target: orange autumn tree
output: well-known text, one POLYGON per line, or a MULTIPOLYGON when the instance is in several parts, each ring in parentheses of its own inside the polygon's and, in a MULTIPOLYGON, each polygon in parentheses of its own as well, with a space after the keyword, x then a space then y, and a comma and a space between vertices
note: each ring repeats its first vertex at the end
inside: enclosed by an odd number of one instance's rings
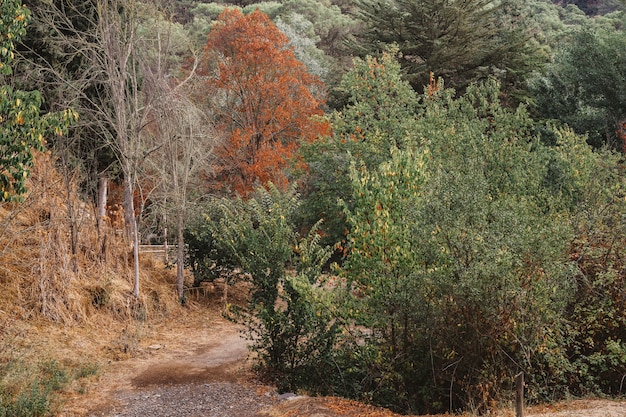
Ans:
POLYGON ((209 34, 198 73, 203 77, 204 91, 216 111, 218 128, 225 133, 225 139, 216 150, 215 184, 224 191, 231 190, 245 196, 258 184, 265 184, 270 181, 280 188, 288 184, 287 171, 291 158, 302 141, 312 141, 320 135, 327 133, 328 124, 311 117, 321 114, 323 84, 319 79, 308 73, 305 66, 296 59, 286 37, 267 16, 258 10, 248 15, 231 8, 224 11, 218 18, 209 34))

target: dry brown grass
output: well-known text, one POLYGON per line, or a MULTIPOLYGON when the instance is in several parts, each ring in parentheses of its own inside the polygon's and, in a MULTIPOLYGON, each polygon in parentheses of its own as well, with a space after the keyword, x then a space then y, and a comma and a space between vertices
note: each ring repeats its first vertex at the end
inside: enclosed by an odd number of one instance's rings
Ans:
POLYGON ((139 319, 146 320, 160 317, 178 307, 173 288, 173 280, 169 271, 165 271, 161 264, 149 257, 141 260, 141 274, 142 296, 136 301, 131 294, 131 248, 128 240, 109 226, 98 236, 94 208, 79 199, 74 181, 67 182, 55 169, 51 156, 40 153, 29 181, 29 191, 23 202, 0 205, 0 283, 3 293, 0 303, 0 312, 10 312, 26 319, 44 318, 61 325, 72 325, 86 322, 103 312, 117 320, 139 319))
MULTIPOLYGON (((131 357, 137 353, 140 341, 150 335, 152 327, 172 316, 183 319, 186 311, 179 305, 174 288, 174 271, 165 269, 162 262, 147 255, 141 257, 141 296, 137 301, 132 295, 132 251, 128 240, 110 225, 98 235, 94 207, 80 200, 75 179, 67 180, 57 172, 50 154, 39 154, 28 182, 29 191, 22 203, 0 203, 0 390, 10 388, 9 394, 22 390, 41 373, 41 364, 54 363, 65 369, 73 371, 85 366, 101 366, 110 361, 131 357), (75 238, 72 251, 72 234, 75 238)), ((71 383, 67 389, 79 391, 83 389, 71 383)))

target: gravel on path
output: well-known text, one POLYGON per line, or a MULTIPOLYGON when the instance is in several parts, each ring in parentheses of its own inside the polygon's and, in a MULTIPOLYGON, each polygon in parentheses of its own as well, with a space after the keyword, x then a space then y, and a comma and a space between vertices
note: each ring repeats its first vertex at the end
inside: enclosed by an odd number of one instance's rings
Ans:
POLYGON ((167 386, 158 386, 133 392, 123 391, 116 395, 117 404, 113 405, 111 409, 94 412, 88 417, 255 417, 263 409, 277 403, 276 396, 260 393, 253 387, 248 387, 235 383, 205 383, 203 384, 187 384, 167 386))

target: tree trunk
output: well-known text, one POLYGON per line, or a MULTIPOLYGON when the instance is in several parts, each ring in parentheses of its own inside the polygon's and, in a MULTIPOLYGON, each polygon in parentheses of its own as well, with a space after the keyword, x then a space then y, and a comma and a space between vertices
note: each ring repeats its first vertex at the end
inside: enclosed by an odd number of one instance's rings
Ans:
MULTIPOLYGON (((163 234, 164 256, 164 263, 167 265, 169 262, 169 255, 168 238, 167 217, 167 211, 164 211, 163 218, 163 234)), ((167 207, 167 198, 164 198, 164 206, 167 207)))
POLYGON ((524 374, 525 373, 521 372, 515 376, 516 390, 516 417, 524 417, 524 374))
POLYGON ((624 153, 625 151, 626 153, 626 119, 621 119, 617 124, 617 133, 618 139, 620 142, 618 145, 624 153))
POLYGON ((184 220, 184 211, 181 207, 177 214, 177 259, 176 263, 177 265, 177 287, 178 291, 179 301, 184 302, 184 238, 183 234, 184 220))
POLYGON ((133 198, 133 192, 132 181, 129 175, 125 175, 125 188, 124 192, 125 198, 125 216, 127 224, 128 232, 132 238, 133 244, 134 273, 133 290, 133 295, 135 298, 139 298, 139 255, 138 257, 139 245, 138 230, 133 198))
POLYGON ((103 173, 99 175, 98 187, 97 218, 97 229, 99 237, 103 232, 104 224, 106 217, 106 210, 108 190, 108 178, 106 174, 103 173))
MULTIPOLYGON (((67 214, 67 218, 69 223, 70 239, 71 250, 72 258, 71 262, 72 266, 72 271, 76 274, 78 273, 77 252, 77 237, 76 222, 73 203, 72 200, 72 188, 69 169, 65 169, 64 178, 67 196, 66 202, 67 214)), ((63 158, 64 166, 65 167, 69 166, 65 162, 65 158, 63 158)))

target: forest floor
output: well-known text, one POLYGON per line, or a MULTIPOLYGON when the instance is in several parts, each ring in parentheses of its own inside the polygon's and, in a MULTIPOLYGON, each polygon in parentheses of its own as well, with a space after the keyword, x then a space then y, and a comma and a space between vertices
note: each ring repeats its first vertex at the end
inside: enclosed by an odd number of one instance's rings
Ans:
MULTIPOLYGON (((210 302, 214 307, 207 306, 206 300, 199 305, 192 305, 184 317, 166 320, 159 324, 143 327, 140 331, 125 329, 136 336, 126 336, 123 349, 119 349, 119 339, 111 346, 102 345, 102 351, 106 361, 98 375, 79 393, 68 393, 58 415, 64 417, 137 417, 141 416, 162 417, 339 417, 398 417, 390 411, 338 398, 314 398, 303 396, 279 395, 274 388, 259 382, 251 368, 246 341, 241 335, 238 326, 222 318, 218 307, 223 304, 217 296, 210 302)), ((529 408, 526 412, 526 417, 626 417, 626 402, 587 399, 529 408)), ((513 409, 502 408, 491 415, 498 417, 514 417, 513 409)))

